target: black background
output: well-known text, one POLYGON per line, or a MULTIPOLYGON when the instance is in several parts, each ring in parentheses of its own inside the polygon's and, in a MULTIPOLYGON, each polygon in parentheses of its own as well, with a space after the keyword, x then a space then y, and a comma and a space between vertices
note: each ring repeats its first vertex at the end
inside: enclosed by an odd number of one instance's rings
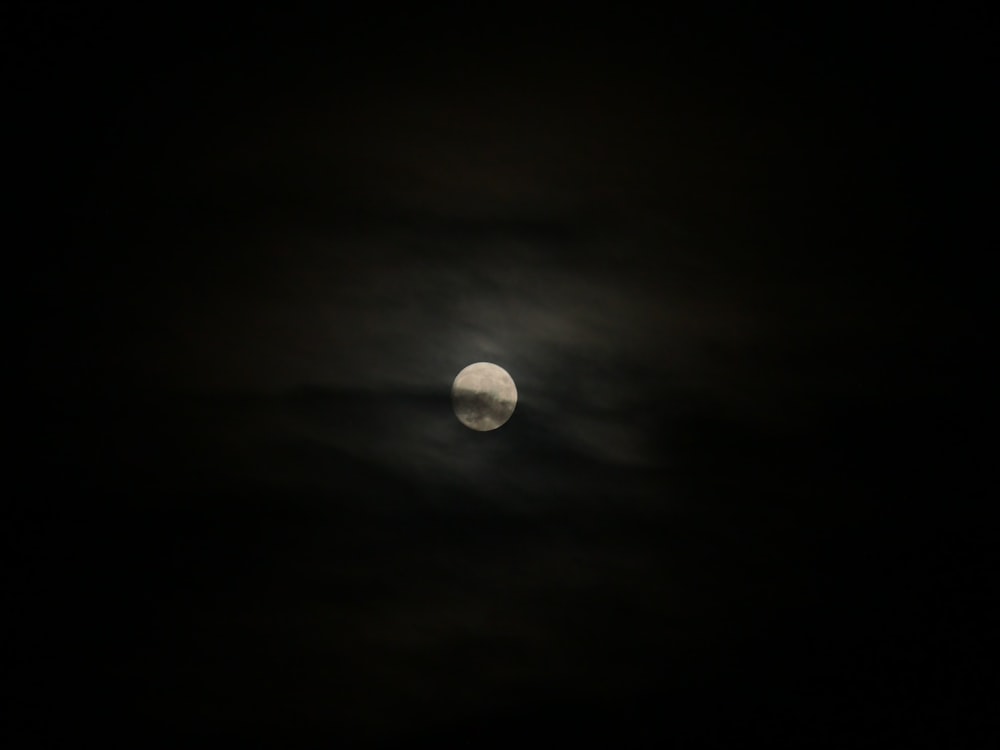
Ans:
POLYGON ((671 13, 566 15, 505 8, 267 14, 98 11, 36 5, 8 10, 3 25, 10 226, 7 250, 16 452, 5 517, 5 609, 11 616, 4 722, 21 747, 62 736, 120 738, 144 745, 203 737, 397 746, 672 741, 678 746, 987 746, 996 733, 982 604, 988 600, 983 447, 974 441, 985 282, 967 254, 975 198, 982 18, 832 14, 678 17, 671 13), (510 423, 492 434, 468 433, 452 418, 447 387, 461 366, 491 358, 513 373, 522 398, 510 423))

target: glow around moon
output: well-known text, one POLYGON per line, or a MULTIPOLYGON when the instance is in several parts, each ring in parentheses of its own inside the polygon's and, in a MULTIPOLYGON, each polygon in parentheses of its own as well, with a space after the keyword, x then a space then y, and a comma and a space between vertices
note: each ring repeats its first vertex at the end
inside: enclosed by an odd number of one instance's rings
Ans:
POLYGON ((498 428, 507 422, 513 413, 517 402, 517 391, 514 381, 507 371, 497 365, 486 362, 479 362, 470 365, 461 370, 454 380, 451 393, 453 409, 457 417, 465 426, 478 431, 490 431, 498 428))

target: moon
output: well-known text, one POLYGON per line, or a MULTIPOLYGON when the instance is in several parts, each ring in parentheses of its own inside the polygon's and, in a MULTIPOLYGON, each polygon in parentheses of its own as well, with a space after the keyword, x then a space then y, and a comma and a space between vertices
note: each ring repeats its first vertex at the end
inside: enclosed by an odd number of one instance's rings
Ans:
POLYGON ((508 372, 498 365, 487 362, 477 362, 466 367, 459 372, 453 383, 451 392, 453 409, 459 421, 468 428, 483 432, 497 429, 507 422, 513 413, 517 402, 517 391, 514 381, 508 372))

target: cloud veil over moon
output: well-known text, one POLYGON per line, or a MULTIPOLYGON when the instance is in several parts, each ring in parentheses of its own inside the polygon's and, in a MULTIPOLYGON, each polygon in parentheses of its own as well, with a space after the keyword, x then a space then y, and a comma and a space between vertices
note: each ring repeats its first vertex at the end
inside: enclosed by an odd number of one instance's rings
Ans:
POLYGON ((495 364, 484 362, 478 362, 468 366, 458 373, 452 385, 452 403, 456 416, 465 426, 477 431, 490 431, 501 427, 512 415, 517 403, 517 390, 513 380, 507 371, 495 364))
POLYGON ((10 27, 23 43, 7 46, 19 156, 15 208, 29 223, 10 279, 24 293, 15 320, 24 337, 7 352, 27 384, 10 395, 29 416, 15 440, 28 454, 2 526, 11 555, 9 609, 25 622, 14 643, 12 716, 30 739, 135 720, 139 746, 154 737, 174 747, 200 737, 290 746, 511 748, 529 737, 556 746, 851 746, 888 739, 974 747, 952 735, 976 709, 977 619, 964 609, 956 570, 974 565, 981 524, 970 510, 965 531, 950 529, 944 515, 960 505, 958 458, 973 455, 948 406, 970 395, 962 348, 975 337, 946 290, 952 241, 931 231, 944 212, 923 182, 949 185, 926 146, 941 138, 927 104, 941 71, 894 47, 928 37, 903 32, 899 19, 759 18, 686 24, 657 14, 572 18, 422 7, 374 18, 334 3, 316 17, 164 12, 151 22, 44 4, 10 27))

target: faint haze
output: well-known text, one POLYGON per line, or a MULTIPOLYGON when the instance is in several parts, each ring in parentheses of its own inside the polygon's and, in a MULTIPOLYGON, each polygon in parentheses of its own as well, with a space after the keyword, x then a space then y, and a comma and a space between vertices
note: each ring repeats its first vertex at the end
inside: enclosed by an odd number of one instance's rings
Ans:
MULTIPOLYGON (((935 285, 949 244, 926 232, 940 212, 917 178, 926 176, 936 65, 888 54, 903 22, 831 18, 826 7, 800 29, 787 16, 690 25, 628 13, 616 37, 602 11, 586 34, 497 8, 459 34, 446 25, 461 11, 420 8, 365 24, 332 3, 329 18, 274 23, 253 9, 189 19, 164 8, 153 24, 44 8, 11 56, 31 125, 11 141, 28 164, 14 191, 36 201, 10 282, 24 291, 9 359, 26 368, 28 429, 13 434, 31 453, 6 537, 21 560, 11 568, 12 611, 33 616, 15 645, 29 731, 75 711, 102 731, 137 716, 148 736, 306 736, 358 747, 384 739, 405 746, 521 744, 537 724, 572 746, 603 722, 616 747, 646 728, 681 747, 890 741, 939 711, 945 738, 968 698, 954 664, 981 662, 950 623, 960 620, 945 555, 934 556, 943 511, 959 493, 941 458, 967 452, 947 411, 967 384, 952 342, 972 336, 935 285), (473 433, 454 417, 449 388, 460 369, 479 360, 497 363, 515 379, 519 402, 509 422, 493 432, 473 433)), ((949 561, 972 548, 956 533, 949 561)))

